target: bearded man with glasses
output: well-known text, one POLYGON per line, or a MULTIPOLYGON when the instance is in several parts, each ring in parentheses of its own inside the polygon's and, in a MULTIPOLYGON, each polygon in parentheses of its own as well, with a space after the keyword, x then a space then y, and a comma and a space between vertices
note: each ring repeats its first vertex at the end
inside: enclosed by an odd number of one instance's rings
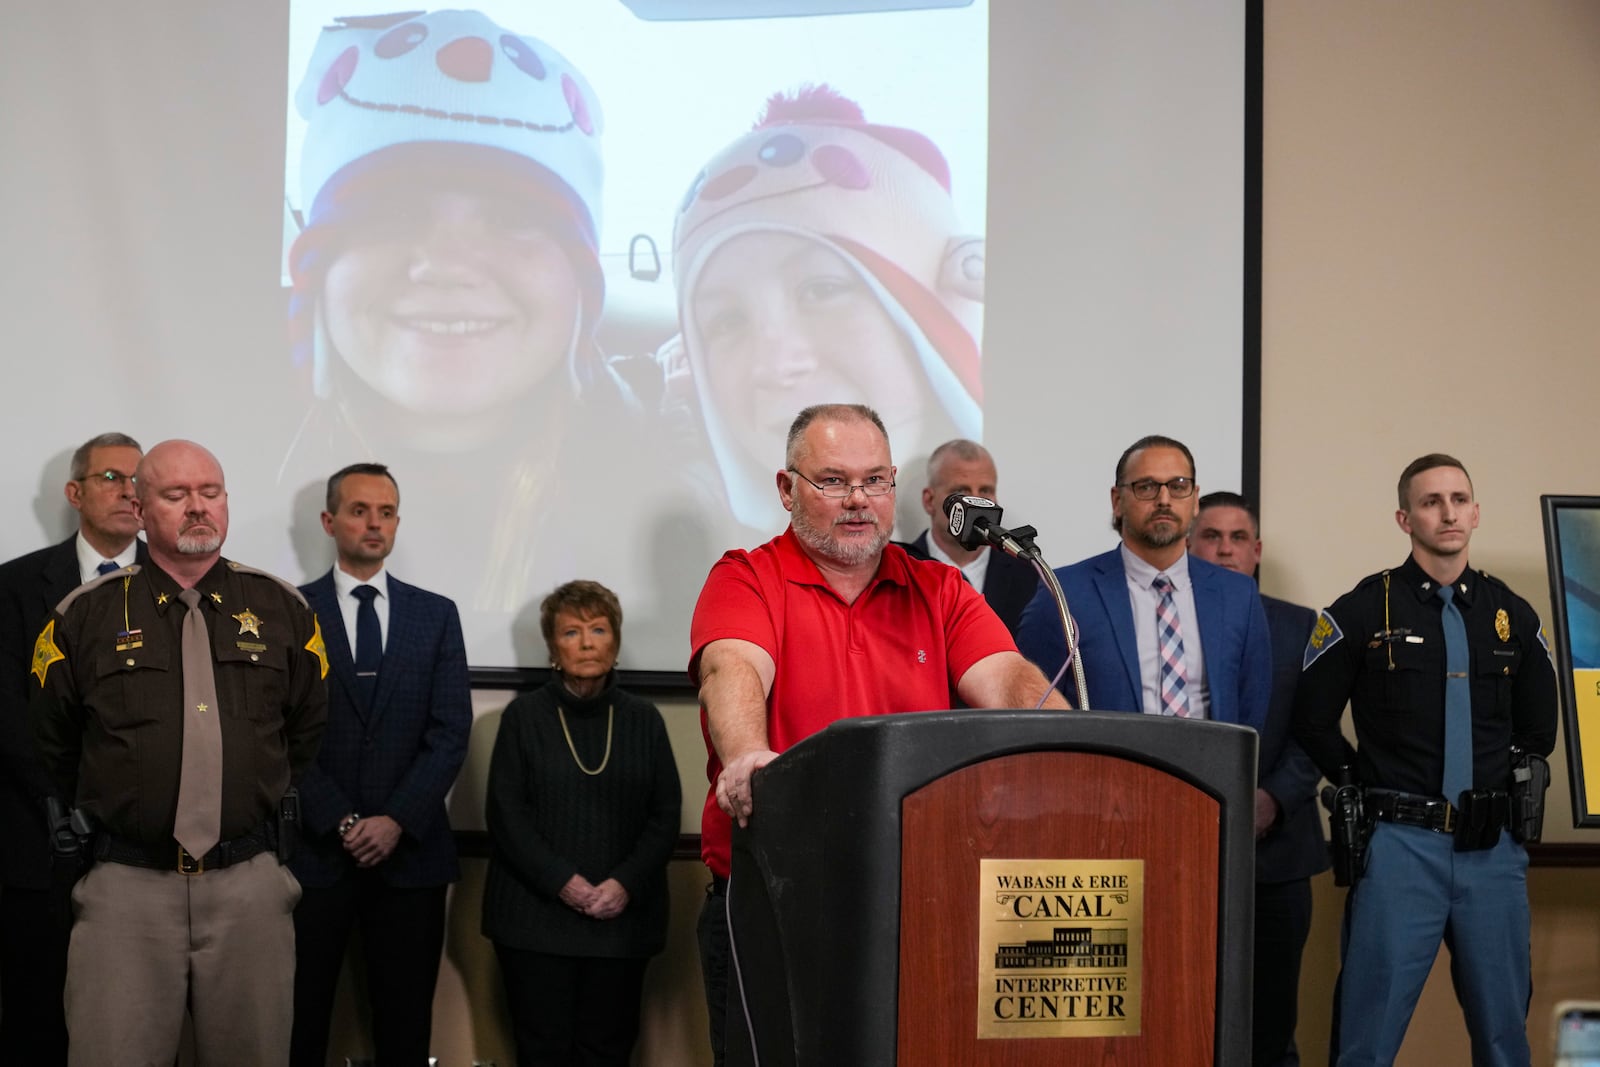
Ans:
POLYGON ((957 569, 931 560, 915 560, 889 541, 895 506, 895 472, 886 431, 877 413, 864 405, 819 405, 802 410, 789 430, 784 468, 776 473, 776 488, 791 517, 790 529, 754 551, 730 551, 714 565, 697 603, 691 626, 690 680, 699 686, 703 730, 708 741, 708 791, 702 819, 702 855, 713 876, 698 928, 715 1064, 724 1063, 725 1037, 742 1033, 743 1014, 736 994, 729 1004, 726 893, 733 819, 745 826, 753 813, 752 774, 783 751, 840 718, 950 708, 953 692, 972 708, 1068 707, 1040 672, 1019 655, 1004 624, 957 569))
MULTIPOLYGON (((1055 571, 1079 626, 1081 651, 1092 710, 1127 711, 1237 723, 1260 729, 1265 723, 1271 688, 1271 651, 1266 619, 1253 580, 1186 554, 1186 539, 1196 517, 1198 497, 1193 456, 1184 444, 1167 436, 1151 435, 1138 440, 1120 456, 1110 494, 1113 529, 1122 536, 1119 547, 1055 571)), ((1048 675, 1054 675, 1067 657, 1057 607, 1043 588, 1024 611, 1018 630, 1018 648, 1048 675)))

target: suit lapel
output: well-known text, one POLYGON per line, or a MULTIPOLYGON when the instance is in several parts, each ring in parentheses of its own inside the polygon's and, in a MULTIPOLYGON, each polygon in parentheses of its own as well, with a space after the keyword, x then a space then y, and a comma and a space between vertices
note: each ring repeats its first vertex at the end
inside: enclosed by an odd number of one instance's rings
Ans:
POLYGON ((388 577, 388 627, 370 718, 376 722, 390 701, 406 659, 415 644, 415 614, 412 588, 395 579, 391 573, 388 577))
POLYGON ((1014 558, 999 549, 991 549, 983 585, 981 592, 988 600, 1001 595, 1009 583, 1010 572, 1007 564, 1014 558))
POLYGON ((1189 571, 1210 701, 1208 716, 1215 721, 1238 722, 1238 710, 1230 698, 1235 691, 1233 665, 1223 653, 1223 635, 1226 631, 1225 615, 1228 607, 1218 580, 1218 572, 1207 566, 1198 565, 1194 558, 1190 556, 1189 571))
POLYGON ((1139 673, 1137 636, 1127 585, 1127 581, 1119 550, 1113 550, 1104 559, 1104 565, 1096 568, 1095 581, 1125 673, 1124 686, 1132 695, 1132 705, 1126 710, 1138 712, 1143 711, 1143 687, 1139 673))
POLYGON ((40 597, 45 603, 45 610, 37 621, 42 625, 44 618, 64 597, 81 583, 77 558, 76 539, 76 535, 55 547, 55 551, 50 554, 40 572, 40 597))

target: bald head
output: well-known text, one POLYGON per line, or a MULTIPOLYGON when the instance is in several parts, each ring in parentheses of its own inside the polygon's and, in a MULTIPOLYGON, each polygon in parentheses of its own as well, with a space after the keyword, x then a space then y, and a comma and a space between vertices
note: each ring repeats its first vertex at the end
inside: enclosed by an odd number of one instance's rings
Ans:
POLYGON ((210 451, 191 441, 169 440, 152 447, 140 461, 137 471, 137 501, 149 549, 158 562, 189 556, 196 564, 218 557, 228 529, 227 497, 221 464, 210 451))
POLYGON ((997 498, 997 474, 994 461, 988 450, 976 442, 964 439, 956 439, 942 444, 935 449, 928 459, 928 482, 922 493, 922 506, 930 521, 930 535, 945 555, 958 564, 965 565, 985 551, 985 547, 963 548, 958 539, 951 536, 942 508, 944 500, 952 494, 982 497, 993 500, 997 498))
POLYGON ((158 443, 142 456, 136 469, 139 498, 146 499, 153 482, 163 477, 163 472, 187 465, 199 464, 209 466, 219 484, 223 481, 222 469, 219 462, 211 452, 197 443, 181 439, 172 439, 158 443))

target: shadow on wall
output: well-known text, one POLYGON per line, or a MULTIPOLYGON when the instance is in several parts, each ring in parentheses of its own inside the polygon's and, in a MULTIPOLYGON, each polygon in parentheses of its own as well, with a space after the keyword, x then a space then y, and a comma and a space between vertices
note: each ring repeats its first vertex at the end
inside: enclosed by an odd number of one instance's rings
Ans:
POLYGON ((47 460, 40 470, 40 481, 32 509, 36 520, 44 536, 42 544, 52 544, 63 540, 77 529, 76 514, 66 500, 63 488, 71 476, 70 466, 73 449, 69 448, 56 453, 47 460))

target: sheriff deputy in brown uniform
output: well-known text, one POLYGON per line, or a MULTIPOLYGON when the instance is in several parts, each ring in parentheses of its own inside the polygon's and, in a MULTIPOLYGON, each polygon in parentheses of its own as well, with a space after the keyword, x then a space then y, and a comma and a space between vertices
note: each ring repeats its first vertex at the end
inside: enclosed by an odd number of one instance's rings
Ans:
POLYGON ((279 801, 315 755, 326 717, 325 660, 318 623, 292 585, 220 557, 229 519, 223 472, 215 457, 193 442, 169 441, 152 448, 138 465, 137 503, 151 559, 79 587, 60 604, 38 638, 33 657, 35 734, 44 763, 61 791, 94 825, 94 863, 76 887, 66 989, 70 1065, 87 1067, 174 1062, 186 1009, 192 1014, 199 1064, 287 1064, 292 1015, 294 936, 291 914, 301 891, 275 850, 279 801))

